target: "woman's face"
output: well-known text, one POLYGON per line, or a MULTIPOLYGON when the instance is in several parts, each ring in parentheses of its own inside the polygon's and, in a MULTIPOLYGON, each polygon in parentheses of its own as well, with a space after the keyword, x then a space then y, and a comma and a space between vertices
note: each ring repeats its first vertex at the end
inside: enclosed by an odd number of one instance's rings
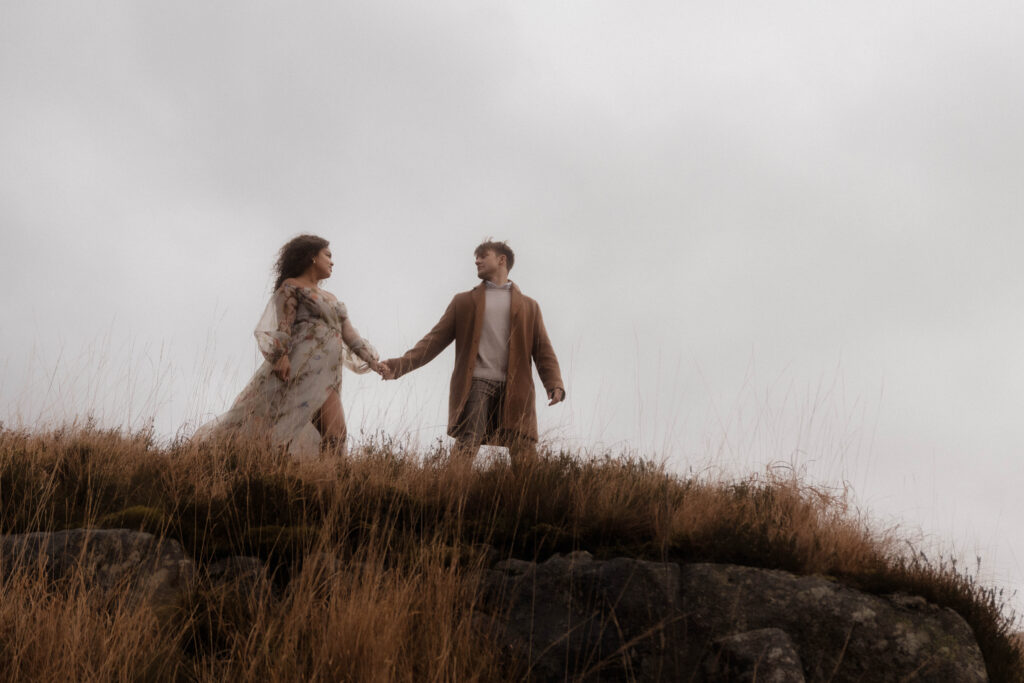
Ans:
POLYGON ((319 280, 330 278, 333 268, 333 263, 331 251, 327 246, 319 251, 313 262, 313 275, 319 280))

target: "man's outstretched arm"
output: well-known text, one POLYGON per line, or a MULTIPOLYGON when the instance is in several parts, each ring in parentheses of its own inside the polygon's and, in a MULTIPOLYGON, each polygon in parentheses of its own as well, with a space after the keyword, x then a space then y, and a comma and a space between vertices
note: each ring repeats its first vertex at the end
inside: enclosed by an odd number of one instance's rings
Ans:
POLYGON ((424 365, 434 358, 450 344, 455 339, 455 303, 454 298, 439 321, 414 347, 398 358, 389 359, 380 363, 383 379, 395 379, 424 365))

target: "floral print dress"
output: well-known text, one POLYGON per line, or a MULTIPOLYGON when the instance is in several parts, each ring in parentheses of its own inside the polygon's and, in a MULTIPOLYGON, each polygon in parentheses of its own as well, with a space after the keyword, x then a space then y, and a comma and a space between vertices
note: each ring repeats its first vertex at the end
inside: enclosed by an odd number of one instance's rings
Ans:
POLYGON ((319 453, 320 435, 311 421, 331 392, 340 392, 343 365, 360 374, 370 371, 368 361, 378 359, 377 351, 352 327, 345 305, 324 291, 284 284, 274 293, 254 332, 265 360, 228 412, 199 428, 194 438, 200 440, 229 433, 251 438, 268 438, 273 445, 285 448, 294 458, 316 457, 319 453), (272 372, 274 363, 285 353, 289 356, 291 368, 288 382, 283 382, 272 372))

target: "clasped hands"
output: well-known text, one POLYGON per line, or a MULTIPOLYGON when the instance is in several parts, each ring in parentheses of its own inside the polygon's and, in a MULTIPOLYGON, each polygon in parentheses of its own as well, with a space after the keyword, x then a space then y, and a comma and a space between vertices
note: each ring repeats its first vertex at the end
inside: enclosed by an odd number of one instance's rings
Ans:
POLYGON ((390 366, 387 361, 380 361, 371 364, 371 369, 378 373, 383 380, 391 380, 395 379, 395 369, 390 366))

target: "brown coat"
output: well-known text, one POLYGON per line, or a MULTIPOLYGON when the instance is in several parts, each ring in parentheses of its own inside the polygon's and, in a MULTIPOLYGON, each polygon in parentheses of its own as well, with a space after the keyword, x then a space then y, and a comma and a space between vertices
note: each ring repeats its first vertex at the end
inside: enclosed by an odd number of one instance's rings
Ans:
MULTIPOLYGON (((537 301, 523 295, 514 283, 511 289, 509 354, 505 394, 500 418, 501 431, 492 442, 496 445, 508 445, 517 439, 537 440, 538 436, 531 358, 536 362, 539 375, 546 390, 564 389, 558 362, 547 334, 537 301)), ((485 284, 481 283, 472 290, 455 295, 439 322, 411 349, 400 358, 387 361, 399 377, 429 362, 454 340, 456 345, 455 365, 450 385, 448 434, 454 437, 469 394, 481 333, 485 303, 485 284)))

